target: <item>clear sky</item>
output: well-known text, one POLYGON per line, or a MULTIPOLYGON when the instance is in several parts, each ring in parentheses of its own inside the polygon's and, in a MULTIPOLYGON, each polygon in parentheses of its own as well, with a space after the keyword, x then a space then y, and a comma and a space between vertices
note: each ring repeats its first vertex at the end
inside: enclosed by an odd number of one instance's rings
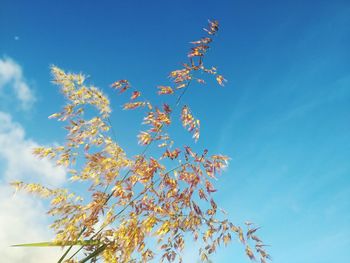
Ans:
MULTIPOLYGON (((52 63, 66 70, 88 74, 92 83, 105 90, 115 106, 112 120, 122 145, 131 149, 136 142, 136 134, 132 133, 140 119, 131 113, 120 113, 118 98, 109 91, 109 84, 118 79, 126 79, 150 96, 155 93, 156 86, 166 83, 169 72, 180 67, 185 58, 190 42, 202 36, 201 28, 205 26, 207 19, 218 19, 221 25, 220 31, 208 55, 208 63, 216 65, 228 81, 225 88, 209 85, 187 94, 184 100, 192 105, 193 110, 201 120, 202 130, 200 143, 213 151, 229 155, 232 159, 229 168, 217 183, 217 199, 219 204, 228 211, 231 220, 238 223, 250 220, 261 226, 261 236, 269 246, 274 262, 301 263, 349 262, 350 230, 350 1, 307 1, 260 1, 256 0, 176 1, 107 0, 95 1, 35 1, 1 0, 0 20, 0 221, 2 230, 11 223, 17 228, 0 234, 0 248, 8 262, 37 262, 42 250, 34 252, 3 248, 9 243, 40 241, 48 236, 42 213, 45 209, 38 202, 24 197, 12 198, 6 184, 13 179, 45 178, 40 180, 52 184, 59 184, 65 179, 64 171, 57 171, 47 163, 40 170, 26 149, 31 146, 63 141, 64 132, 56 122, 47 119, 48 115, 59 110, 63 102, 56 87, 51 84, 49 67, 52 63), (56 179, 46 179, 48 173, 54 174, 56 179)), ((229 247, 220 249, 211 259, 215 262, 250 262, 244 255, 244 247, 234 241, 229 247)), ((195 260, 188 249, 185 258, 185 263, 195 260)), ((41 262, 52 262, 40 255, 41 262)))

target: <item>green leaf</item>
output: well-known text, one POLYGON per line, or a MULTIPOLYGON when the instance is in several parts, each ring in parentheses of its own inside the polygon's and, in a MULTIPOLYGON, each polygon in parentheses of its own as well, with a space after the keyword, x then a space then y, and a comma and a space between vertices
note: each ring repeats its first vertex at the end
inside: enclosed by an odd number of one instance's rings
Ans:
POLYGON ((93 240, 83 240, 81 241, 75 241, 57 242, 44 242, 34 243, 20 244, 12 245, 12 247, 49 247, 58 246, 62 247, 63 246, 72 246, 76 245, 83 246, 91 246, 103 244, 101 242, 93 240))

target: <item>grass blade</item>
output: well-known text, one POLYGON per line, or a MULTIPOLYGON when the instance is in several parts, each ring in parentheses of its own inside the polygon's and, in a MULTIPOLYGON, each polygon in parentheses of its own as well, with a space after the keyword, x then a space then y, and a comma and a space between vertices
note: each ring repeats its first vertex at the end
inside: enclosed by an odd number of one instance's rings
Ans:
POLYGON ((81 241, 75 241, 57 242, 44 242, 32 243, 20 244, 12 245, 12 247, 53 247, 57 246, 61 247, 66 246, 73 246, 77 245, 82 246, 95 246, 102 244, 101 242, 94 240, 83 240, 81 241))

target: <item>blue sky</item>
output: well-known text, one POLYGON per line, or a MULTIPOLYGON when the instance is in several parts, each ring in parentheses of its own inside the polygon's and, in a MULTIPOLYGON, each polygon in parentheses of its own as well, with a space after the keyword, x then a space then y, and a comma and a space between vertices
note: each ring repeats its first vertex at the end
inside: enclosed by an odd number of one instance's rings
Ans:
MULTIPOLYGON (((108 88, 113 81, 126 78, 136 87, 144 91, 148 97, 154 97, 157 85, 166 84, 168 72, 180 67, 186 56, 190 41, 199 38, 208 18, 220 20, 221 28, 208 56, 208 63, 216 66, 229 81, 224 89, 210 84, 186 95, 184 101, 192 105, 192 109, 201 120, 202 130, 199 146, 203 145, 215 152, 227 153, 232 159, 229 168, 218 182, 217 200, 229 213, 233 222, 242 223, 248 219, 262 226, 261 235, 267 243, 273 245, 269 249, 275 262, 300 263, 347 262, 350 243, 350 49, 350 1, 344 1, 168 1, 32 1, 2 0, 0 15, 0 72, 0 124, 0 181, 4 186, 9 178, 9 168, 18 169, 19 178, 25 178, 18 165, 11 163, 13 154, 5 149, 7 140, 12 138, 19 150, 29 145, 48 144, 62 140, 64 133, 62 127, 46 117, 59 110, 63 102, 56 87, 51 84, 49 65, 54 64, 64 69, 89 75, 92 83, 105 90, 115 106, 112 120, 122 145, 134 149, 130 142, 136 145, 136 134, 132 133, 140 119, 131 113, 121 112, 118 99, 108 88), (12 72, 4 71, 6 65, 11 65, 12 72), (11 80, 5 77, 11 73, 11 80)), ((211 259, 215 262, 250 262, 245 257, 243 247, 235 243, 222 249, 211 259)), ((1 194, 0 208, 6 207, 7 196, 1 194)), ((19 205, 25 207, 28 201, 24 198, 19 205)), ((31 166, 33 174, 41 172, 31 166)), ((20 260, 8 254, 11 261, 20 260)), ((43 232, 38 222, 35 229, 43 232)), ((26 222, 36 218, 34 213, 26 222)), ((0 242, 8 241, 0 238, 0 242)))

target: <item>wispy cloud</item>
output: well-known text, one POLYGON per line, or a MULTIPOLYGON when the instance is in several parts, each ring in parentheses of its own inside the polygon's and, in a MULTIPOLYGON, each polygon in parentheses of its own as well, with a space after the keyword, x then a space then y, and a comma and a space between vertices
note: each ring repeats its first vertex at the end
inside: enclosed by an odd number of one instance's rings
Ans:
POLYGON ((65 170, 61 167, 57 167, 50 161, 46 159, 39 159, 32 155, 32 149, 40 146, 38 143, 30 139, 25 138, 25 132, 22 126, 14 122, 9 114, 0 111, 0 158, 6 161, 5 167, 4 176, 7 181, 12 180, 34 180, 38 182, 56 186, 61 184, 65 179, 65 170))
POLYGON ((0 94, 7 88, 13 89, 13 91, 16 97, 20 102, 23 109, 29 109, 36 100, 35 96, 32 90, 27 83, 23 75, 21 66, 12 59, 7 57, 0 59, 0 94))
POLYGON ((47 227, 48 222, 43 215, 45 215, 45 210, 41 203, 37 200, 30 198, 26 195, 17 194, 13 196, 12 191, 9 186, 0 185, 0 208, 1 212, 0 219, 0 224, 2 228, 0 232, 0 244, 1 262, 7 262, 18 263, 22 262, 33 263, 39 263, 56 262, 61 252, 59 248, 35 248, 11 247, 11 245, 24 243, 48 241, 52 238, 49 233, 47 227))
POLYGON ((61 167, 56 167, 53 163, 46 159, 38 159, 32 155, 31 151, 33 147, 38 147, 39 145, 36 141, 26 138, 25 131, 21 125, 13 121, 11 115, 0 111, 0 158, 2 175, 0 179, 0 224, 4 230, 0 232, 0 250, 2 262, 13 262, 17 263, 22 262, 35 263, 54 262, 58 257, 60 252, 60 248, 29 248, 9 247, 14 244, 47 241, 52 238, 48 229, 48 218, 45 218, 45 209, 40 201, 23 194, 12 195, 13 190, 8 185, 8 181, 18 180, 39 182, 52 187, 60 186, 65 180, 67 172, 61 167))

